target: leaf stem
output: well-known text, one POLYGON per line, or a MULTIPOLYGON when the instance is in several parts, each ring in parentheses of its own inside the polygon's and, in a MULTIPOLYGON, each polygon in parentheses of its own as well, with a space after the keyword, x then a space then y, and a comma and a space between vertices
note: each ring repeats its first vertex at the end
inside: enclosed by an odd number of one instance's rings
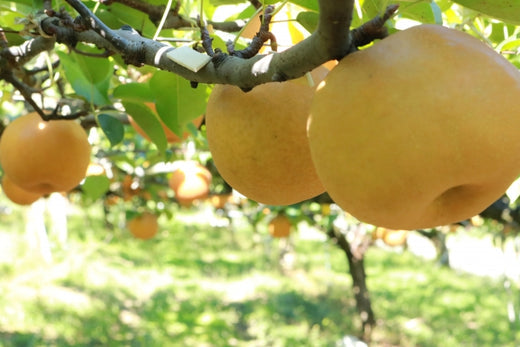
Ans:
POLYGON ((168 2, 165 9, 160 21, 158 25, 157 24, 157 29, 153 37, 153 40, 156 40, 160 33, 169 14, 172 4, 172 0, 168 0, 168 2))
POLYGON ((204 0, 200 0, 199 20, 199 26, 202 27, 204 26, 204 0))

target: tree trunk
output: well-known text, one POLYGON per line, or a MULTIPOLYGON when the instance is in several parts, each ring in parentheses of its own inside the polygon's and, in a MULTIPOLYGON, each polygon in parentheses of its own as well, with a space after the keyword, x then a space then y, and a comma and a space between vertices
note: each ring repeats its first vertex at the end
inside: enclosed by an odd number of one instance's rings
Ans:
POLYGON ((373 310, 372 310, 370 297, 366 281, 366 274, 364 266, 364 252, 353 252, 350 244, 346 238, 345 235, 331 227, 327 233, 345 253, 348 261, 350 273, 353 283, 353 289, 356 303, 356 307, 360 315, 362 326, 362 334, 361 338, 366 342, 370 341, 372 329, 375 325, 375 318, 373 310))

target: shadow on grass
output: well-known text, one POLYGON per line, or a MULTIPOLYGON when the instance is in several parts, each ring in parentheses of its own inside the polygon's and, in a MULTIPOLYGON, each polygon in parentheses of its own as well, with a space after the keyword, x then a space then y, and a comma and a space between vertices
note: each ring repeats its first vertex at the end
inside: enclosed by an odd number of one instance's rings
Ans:
POLYGON ((40 302, 35 309, 45 318, 47 326, 38 333, 21 333, 13 332, 0 334, 2 346, 12 347, 55 346, 198 346, 228 346, 232 345, 281 346, 293 345, 304 346, 326 346, 323 342, 341 337, 341 332, 354 328, 345 323, 345 304, 342 299, 333 298, 324 294, 315 297, 306 295, 295 290, 283 291, 260 291, 256 297, 241 301, 229 302, 222 300, 221 293, 206 291, 196 286, 192 287, 193 295, 188 299, 179 298, 176 294, 178 287, 172 286, 157 291, 148 299, 142 302, 115 289, 116 293, 111 293, 109 289, 88 292, 91 297, 96 299, 91 310, 84 312, 74 311, 67 307, 40 302), (322 334, 329 335, 325 339, 322 334))
MULTIPOLYGON (((155 239, 145 242, 133 239, 128 235, 106 242, 104 236, 96 240, 91 234, 83 236, 89 241, 78 243, 77 249, 88 249, 87 255, 64 255, 63 262, 70 265, 68 272, 51 284, 81 293, 80 297, 86 297, 87 306, 79 309, 45 299, 23 306, 25 316, 30 318, 20 331, 5 329, 0 334, 0 345, 9 347, 34 346, 241 346, 333 346, 343 335, 354 334, 359 328, 359 316, 355 308, 345 255, 335 247, 325 247, 323 242, 303 242, 296 244, 296 270, 291 277, 283 277, 262 247, 242 249, 231 246, 230 231, 217 228, 196 228, 174 223, 155 239), (235 296, 228 294, 239 286, 249 286, 251 281, 258 281, 235 296), (314 276, 326 268, 325 263, 333 270, 314 276)), ((459 275, 406 254, 392 254, 378 250, 370 250, 366 257, 368 284, 378 323, 374 346, 513 346, 514 337, 507 325, 506 298, 500 285, 480 278, 459 275)), ((252 233, 239 231, 235 235, 241 245, 251 244, 252 233)), ((18 275, 18 269, 14 266, 0 271, 18 275)))
POLYGON ((283 291, 260 290, 254 298, 240 301, 228 302, 215 292, 205 292, 199 288, 194 296, 187 300, 177 300, 170 289, 158 291, 138 312, 139 316, 150 324, 172 343, 191 345, 208 344, 212 346, 227 346, 241 341, 245 347, 248 342, 258 346, 290 345, 295 342, 299 346, 320 346, 325 341, 330 341, 340 337, 343 331, 352 331, 354 325, 345 318, 355 314, 350 311, 342 298, 334 298, 326 295, 310 296, 295 290, 283 291), (314 329, 314 338, 309 336, 314 329), (322 334, 329 335, 326 339, 322 334))
POLYGON ((369 253, 369 287, 374 306, 380 317, 385 317, 382 327, 392 339, 407 345, 430 346, 515 346, 515 332, 509 328, 506 306, 507 298, 498 281, 455 272, 448 268, 441 267, 414 257, 408 253, 384 255, 384 262, 378 262, 380 256, 377 251, 369 253), (422 271, 414 271, 415 268, 422 271))
POLYGON ((63 339, 60 338, 52 340, 48 339, 43 339, 39 334, 31 333, 10 332, 6 332, 0 331, 0 342, 3 347, 18 347, 25 346, 29 347, 36 346, 48 346, 46 345, 61 346, 66 345, 67 342, 63 339))

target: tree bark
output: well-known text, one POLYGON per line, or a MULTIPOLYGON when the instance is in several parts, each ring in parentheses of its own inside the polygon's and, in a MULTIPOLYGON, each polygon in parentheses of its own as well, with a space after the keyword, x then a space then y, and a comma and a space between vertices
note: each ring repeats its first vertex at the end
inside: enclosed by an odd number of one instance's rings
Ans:
POLYGON ((366 274, 364 264, 364 252, 359 252, 359 254, 354 254, 350 244, 346 238, 345 235, 331 227, 327 232, 330 238, 334 240, 339 247, 344 251, 348 261, 350 274, 353 282, 353 290, 356 303, 356 307, 360 315, 362 325, 361 338, 366 342, 370 341, 372 331, 375 325, 375 316, 372 307, 369 292, 366 281, 366 274))

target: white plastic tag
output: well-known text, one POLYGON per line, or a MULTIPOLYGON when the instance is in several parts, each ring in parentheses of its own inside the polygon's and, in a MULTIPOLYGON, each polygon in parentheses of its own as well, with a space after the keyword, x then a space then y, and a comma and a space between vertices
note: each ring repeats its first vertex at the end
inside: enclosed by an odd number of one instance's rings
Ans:
POLYGON ((167 57, 176 63, 194 72, 197 72, 211 61, 211 57, 205 54, 200 53, 187 46, 182 46, 171 50, 167 53, 167 57))

